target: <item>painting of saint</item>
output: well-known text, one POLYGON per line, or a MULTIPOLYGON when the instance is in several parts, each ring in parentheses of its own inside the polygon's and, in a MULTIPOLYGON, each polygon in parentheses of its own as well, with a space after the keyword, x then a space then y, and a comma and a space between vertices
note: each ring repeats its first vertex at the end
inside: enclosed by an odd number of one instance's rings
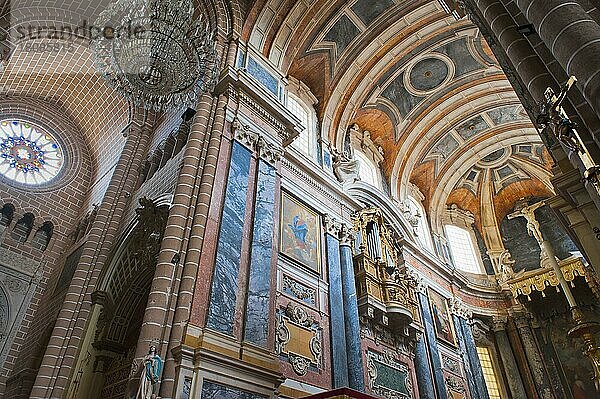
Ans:
POLYGON ((448 303, 447 299, 437 292, 432 290, 428 290, 433 321, 437 338, 450 344, 455 345, 453 325, 448 309, 448 303))
POLYGON ((280 252, 319 273, 320 269, 321 252, 320 243, 320 217, 319 215, 284 192, 282 193, 281 222, 280 252))

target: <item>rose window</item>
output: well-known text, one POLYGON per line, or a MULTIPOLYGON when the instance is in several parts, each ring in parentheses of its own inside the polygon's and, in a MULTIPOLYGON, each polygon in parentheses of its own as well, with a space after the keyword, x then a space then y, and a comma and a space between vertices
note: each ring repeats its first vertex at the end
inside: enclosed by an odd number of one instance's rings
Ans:
POLYGON ((28 185, 39 185, 50 181, 60 172, 64 164, 63 151, 60 145, 54 137, 39 127, 28 122, 19 120, 1 120, 0 125, 0 174, 15 182, 28 185))

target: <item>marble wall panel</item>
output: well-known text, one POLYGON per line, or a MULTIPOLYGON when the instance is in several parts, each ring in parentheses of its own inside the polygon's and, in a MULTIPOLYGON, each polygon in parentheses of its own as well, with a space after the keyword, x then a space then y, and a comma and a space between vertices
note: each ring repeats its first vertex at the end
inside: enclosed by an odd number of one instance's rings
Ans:
POLYGON ((271 267, 273 247, 275 194, 275 187, 276 181, 275 168, 263 160, 259 160, 258 175, 253 232, 246 311, 246 318, 244 338, 248 341, 266 348, 267 343, 269 316, 269 306, 271 274, 271 267))
POLYGON ((232 334, 238 287, 238 278, 240 263, 242 240, 242 233, 244 225, 249 173, 251 156, 250 151, 238 143, 234 142, 232 151, 230 167, 223 210, 210 298, 207 322, 207 327, 226 334, 232 334))

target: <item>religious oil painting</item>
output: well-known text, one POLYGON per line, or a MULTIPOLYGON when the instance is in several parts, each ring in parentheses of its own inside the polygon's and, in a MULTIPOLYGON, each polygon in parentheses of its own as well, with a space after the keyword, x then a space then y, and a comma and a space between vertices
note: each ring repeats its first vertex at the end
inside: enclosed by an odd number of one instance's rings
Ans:
POLYGON ((441 340, 452 345, 455 345, 455 341, 453 325, 448 308, 448 300, 436 291, 429 289, 428 291, 433 321, 435 327, 436 337, 441 340))
POLYGON ((281 227, 280 252, 292 259, 306 266, 315 271, 320 272, 321 252, 320 234, 321 228, 320 216, 315 212, 293 198, 288 193, 282 193, 281 217, 281 227))

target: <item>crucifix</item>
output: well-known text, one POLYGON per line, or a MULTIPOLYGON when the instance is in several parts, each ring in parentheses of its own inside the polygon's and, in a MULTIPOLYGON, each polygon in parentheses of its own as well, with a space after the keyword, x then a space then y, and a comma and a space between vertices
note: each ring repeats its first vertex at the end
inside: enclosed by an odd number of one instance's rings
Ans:
POLYGON ((540 229, 540 225, 535 216, 535 210, 545 205, 545 201, 541 201, 526 207, 526 203, 516 207, 515 212, 508 215, 508 219, 513 219, 519 217, 524 217, 527 222, 527 228, 529 235, 534 237, 538 243, 542 252, 542 256, 545 254, 557 277, 571 309, 577 308, 577 304, 565 279, 556 258, 554 250, 549 241, 545 240, 540 229))
POLYGON ((513 219, 519 217, 524 217, 527 221, 527 228, 529 235, 534 237, 537 241, 543 254, 547 256, 566 298, 572 313, 572 316, 576 324, 568 333, 569 337, 573 338, 578 337, 583 339, 585 346, 584 353, 592 362, 595 375, 594 380, 596 390, 600 391, 600 347, 596 343, 594 334, 600 331, 600 324, 586 320, 583 312, 579 309, 575 299, 559 265, 552 246, 549 241, 545 240, 540 229, 540 225, 535 216, 535 210, 546 204, 543 200, 534 204, 527 206, 526 203, 517 206, 514 212, 508 215, 508 219, 513 219))
POLYGON ((600 182, 599 178, 600 170, 600 166, 595 163, 586 145, 577 131, 575 122, 571 121, 561 104, 565 100, 567 93, 577 80, 574 76, 571 76, 557 95, 552 88, 548 87, 544 93, 545 99, 541 104, 540 109, 540 113, 537 118, 537 122, 542 128, 549 127, 553 133, 562 144, 577 155, 583 166, 583 174, 584 180, 592 185, 597 195, 600 196, 600 182))

